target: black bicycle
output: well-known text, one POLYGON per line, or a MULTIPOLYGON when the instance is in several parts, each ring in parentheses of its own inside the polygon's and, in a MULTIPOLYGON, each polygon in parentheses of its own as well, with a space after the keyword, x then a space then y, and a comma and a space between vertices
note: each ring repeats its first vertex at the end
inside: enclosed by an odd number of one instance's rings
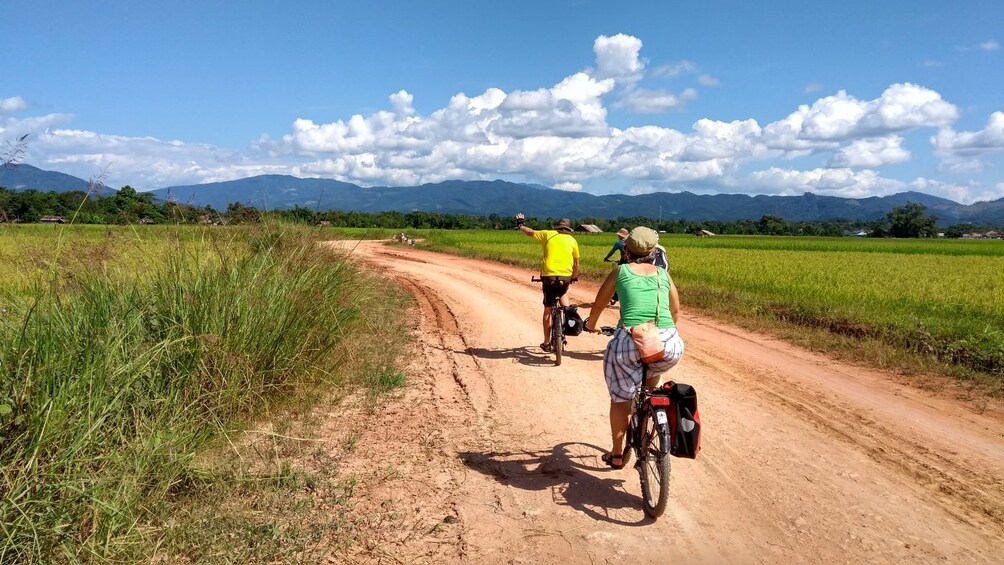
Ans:
MULTIPOLYGON (((551 320, 551 330, 549 340, 550 349, 555 355, 555 366, 561 365, 563 351, 564 347, 567 343, 563 330, 565 322, 565 314, 564 309, 560 304, 560 299, 556 298, 550 304, 544 305, 551 307, 552 311, 551 320)), ((532 277, 531 282, 543 282, 541 278, 536 277, 532 277)), ((570 282, 574 282, 578 279, 573 278, 570 282)))
MULTIPOLYGON (((644 386, 639 387, 632 401, 632 411, 622 460, 625 466, 630 458, 632 451, 636 459, 635 468, 639 471, 644 510, 647 515, 657 519, 665 510, 668 500, 671 467, 670 458, 671 443, 668 411, 671 405, 670 392, 673 384, 671 381, 662 386, 653 388, 644 386)), ((607 326, 599 329, 603 335, 612 336, 617 329, 607 326)), ((642 384, 647 380, 647 367, 643 367, 642 384)))

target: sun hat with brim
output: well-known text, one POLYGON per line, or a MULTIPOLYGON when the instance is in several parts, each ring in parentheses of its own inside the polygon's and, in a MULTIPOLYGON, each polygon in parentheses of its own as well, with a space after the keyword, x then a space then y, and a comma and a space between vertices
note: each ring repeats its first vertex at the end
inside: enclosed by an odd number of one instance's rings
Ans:
POLYGON ((658 243, 659 236, 655 230, 642 226, 632 229, 625 241, 625 246, 632 254, 640 257, 649 255, 658 243))
POLYGON ((619 240, 624 241, 628 236, 630 232, 625 228, 622 228, 616 232, 616 234, 619 240))
POLYGON ((560 219, 554 227, 555 230, 560 232, 567 233, 572 233, 573 230, 570 225, 570 220, 566 218, 567 219, 560 219))

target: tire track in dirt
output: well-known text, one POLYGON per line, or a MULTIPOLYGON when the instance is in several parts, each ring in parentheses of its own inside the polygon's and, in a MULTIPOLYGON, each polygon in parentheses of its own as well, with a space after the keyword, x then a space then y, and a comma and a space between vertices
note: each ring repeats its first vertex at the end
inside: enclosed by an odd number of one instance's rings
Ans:
MULTIPOLYGON (((683 363, 668 376, 698 387, 705 429, 702 454, 696 461, 674 460, 670 507, 657 522, 643 519, 640 508, 636 472, 607 470, 597 459, 607 444, 606 399, 599 360, 606 340, 586 335, 571 341, 565 364, 557 368, 531 344, 539 341, 540 291, 529 282, 529 271, 482 261, 364 242, 364 259, 416 296, 421 320, 414 367, 434 391, 434 417, 427 432, 442 434, 441 447, 431 454, 450 475, 432 494, 426 489, 400 501, 404 506, 453 508, 459 522, 449 527, 458 536, 456 551, 437 553, 445 561, 492 563, 645 562, 686 559, 692 562, 997 562, 1002 544, 1004 425, 996 411, 976 415, 961 404, 929 392, 903 387, 890 375, 837 362, 766 337, 684 314, 681 331, 688 348, 683 363)), ((573 302, 588 303, 597 287, 580 283, 572 288, 573 302)), ((402 545, 396 559, 409 563, 409 545, 402 545)))

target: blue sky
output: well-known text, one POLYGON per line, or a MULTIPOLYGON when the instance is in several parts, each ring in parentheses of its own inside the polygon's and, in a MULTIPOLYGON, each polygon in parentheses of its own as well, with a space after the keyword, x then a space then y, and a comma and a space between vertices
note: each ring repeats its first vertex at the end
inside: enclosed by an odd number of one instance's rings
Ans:
POLYGON ((0 140, 31 132, 29 164, 87 178, 106 168, 113 186, 129 183, 141 189, 224 180, 265 173, 334 178, 364 185, 415 184, 452 179, 506 178, 595 193, 667 191, 797 194, 807 191, 853 197, 917 190, 966 202, 1004 195, 1004 1, 702 2, 325 2, 35 2, 6 3, 0 23, 6 60, 0 79, 0 140))

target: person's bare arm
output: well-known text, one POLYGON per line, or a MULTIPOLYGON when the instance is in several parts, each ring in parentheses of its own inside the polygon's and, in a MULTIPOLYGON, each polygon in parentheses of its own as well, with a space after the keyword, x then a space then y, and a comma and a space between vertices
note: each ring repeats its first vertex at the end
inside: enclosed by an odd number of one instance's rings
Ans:
POLYGON ((614 268, 604 281, 598 291, 591 308, 588 320, 589 322, 585 328, 588 331, 595 332, 600 316, 610 301, 616 289, 617 274, 620 266, 614 268))
POLYGON ((533 237, 535 232, 532 228, 530 228, 524 224, 525 216, 521 213, 515 214, 515 221, 516 219, 518 229, 523 233, 529 237, 533 237))
POLYGON ((580 267, 579 258, 577 257, 573 257, 573 261, 572 278, 577 279, 579 275, 579 271, 580 267))
POLYGON ((670 286, 669 297, 670 301, 669 306, 670 311, 674 324, 678 322, 680 310, 680 302, 677 288, 670 277, 670 286))

